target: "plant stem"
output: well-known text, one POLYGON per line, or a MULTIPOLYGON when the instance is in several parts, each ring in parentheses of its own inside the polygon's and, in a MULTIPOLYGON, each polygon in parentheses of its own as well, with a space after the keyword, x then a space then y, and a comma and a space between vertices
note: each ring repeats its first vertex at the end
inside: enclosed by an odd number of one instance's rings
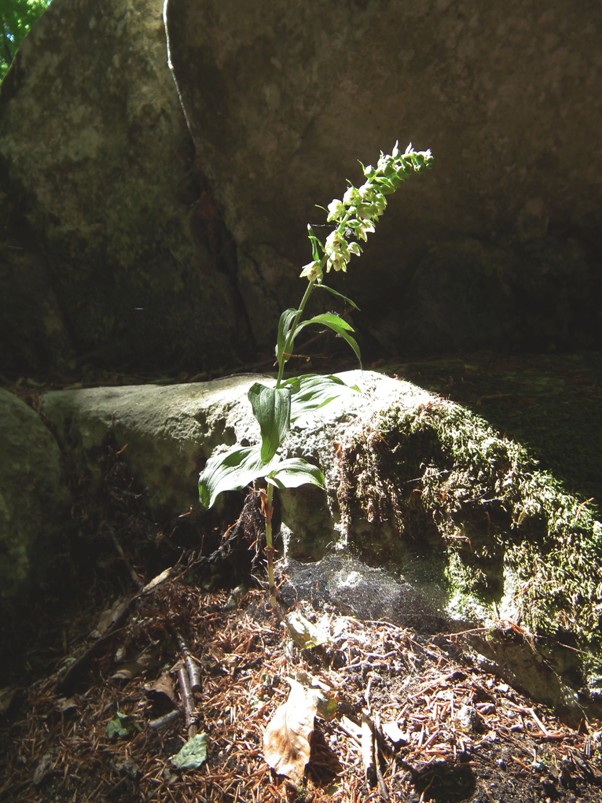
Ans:
POLYGON ((277 608, 277 597, 274 574, 274 553, 272 529, 273 500, 274 486, 268 482, 265 501, 266 539, 266 547, 265 549, 267 561, 268 585, 270 600, 273 608, 277 608))
MULTIPOLYGON (((274 573, 274 558, 275 550, 273 544, 272 519, 273 515, 273 508, 274 486, 268 482, 265 500, 266 542, 265 550, 267 561, 268 587, 270 599, 273 608, 277 607, 277 596, 274 573)), ((287 356, 292 349, 295 331, 313 290, 314 282, 309 281, 299 306, 284 347, 282 359, 278 366, 278 373, 275 388, 279 388, 282 383, 287 356)))
POLYGON ((287 361, 287 353, 290 357, 290 352, 294 341, 295 331, 305 307, 310 297, 314 287, 314 281, 309 281, 292 324, 284 346, 282 360, 278 366, 278 373, 276 383, 276 388, 280 387, 283 377, 285 365, 287 361))

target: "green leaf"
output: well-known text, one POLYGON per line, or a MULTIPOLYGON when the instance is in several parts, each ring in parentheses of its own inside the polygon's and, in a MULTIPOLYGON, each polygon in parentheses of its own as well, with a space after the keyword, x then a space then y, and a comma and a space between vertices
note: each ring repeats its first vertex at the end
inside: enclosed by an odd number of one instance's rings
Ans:
MULTIPOLYGON (((276 350, 275 350, 277 362, 280 365, 287 361, 289 357, 285 355, 285 351, 293 323, 299 309, 289 308, 282 313, 279 320, 276 350)), ((288 347, 292 349, 294 342, 294 336, 288 347)))
POLYGON ((196 735, 187 741, 178 753, 170 757, 170 761, 179 769, 195 769, 201 767, 207 758, 207 736, 204 732, 196 735))
POLYGON ((117 737, 121 738, 125 738, 141 731, 140 725, 136 722, 134 718, 119 711, 117 711, 114 718, 109 722, 106 729, 108 738, 112 739, 117 737))
POLYGON ((355 331, 350 324, 338 315, 334 313, 324 313, 315 316, 302 323, 297 327, 297 331, 301 331, 304 327, 312 324, 323 325, 329 328, 345 340, 354 352, 361 365, 361 355, 359 347, 356 340, 350 333, 355 331))
POLYGON ((359 311, 360 309, 357 305, 352 299, 348 297, 336 290, 322 283, 315 285, 316 289, 322 289, 343 300, 353 308, 359 311))
POLYGON ((300 324, 299 329, 311 324, 318 324, 327 326, 336 330, 354 331, 352 326, 340 316, 335 313, 321 313, 307 320, 300 324))
POLYGON ((222 492, 242 489, 258 478, 265 476, 266 466, 262 460, 259 447, 242 447, 234 446, 226 452, 211 456, 199 478, 199 494, 200 500, 204 507, 210 508, 222 492))
POLYGON ((313 229, 309 223, 307 227, 312 250, 312 259, 317 262, 321 261, 324 249, 323 245, 322 243, 313 230, 313 229))
POLYGON ((248 391, 248 396, 255 416, 260 425, 262 438, 261 455, 262 462, 266 464, 272 459, 287 433, 290 427, 291 393, 289 388, 278 388, 266 386, 256 382, 248 391))
POLYGON ((291 458, 278 462, 264 478, 270 483, 279 488, 295 488, 305 484, 312 484, 322 488, 325 488, 325 479, 322 471, 317 467, 302 458, 291 458))
POLYGON ((291 400, 291 423, 300 417, 324 406, 348 391, 361 392, 359 386, 349 386, 341 379, 332 375, 308 374, 288 379, 283 385, 290 388, 292 393, 291 400))
POLYGON ((308 483, 324 487, 325 480, 322 471, 302 458, 291 458, 283 460, 273 460, 267 464, 262 461, 259 447, 239 447, 235 446, 226 452, 211 456, 199 479, 199 494, 201 503, 207 508, 211 507, 222 492, 242 489, 256 480, 262 478, 279 488, 293 488, 308 483))

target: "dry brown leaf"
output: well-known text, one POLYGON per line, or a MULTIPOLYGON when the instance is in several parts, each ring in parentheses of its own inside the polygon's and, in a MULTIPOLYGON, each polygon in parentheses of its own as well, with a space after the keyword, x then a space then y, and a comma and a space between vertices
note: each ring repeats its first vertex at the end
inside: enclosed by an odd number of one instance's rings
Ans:
POLYGON ((123 615, 131 603, 131 599, 121 597, 115 601, 111 607, 103 612, 100 617, 97 626, 92 635, 98 639, 113 628, 123 615))
POLYGON ((305 769, 310 757, 309 737, 313 730, 317 707, 316 690, 305 689, 297 680, 286 678, 291 687, 287 701, 278 708, 264 731, 263 743, 264 757, 269 766, 273 768, 277 774, 286 776, 298 785, 302 784, 305 769))
POLYGON ((148 698, 153 702, 167 708, 177 706, 177 701, 173 682, 170 674, 166 671, 155 681, 144 686, 144 690, 148 698))

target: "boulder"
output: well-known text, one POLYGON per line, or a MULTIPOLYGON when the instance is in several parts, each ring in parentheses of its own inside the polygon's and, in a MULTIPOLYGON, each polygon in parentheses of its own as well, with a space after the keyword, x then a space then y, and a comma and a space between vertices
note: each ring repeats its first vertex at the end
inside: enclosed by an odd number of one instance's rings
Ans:
MULTIPOLYGON (((326 494, 311 485, 280 493, 279 504, 286 570, 291 579, 292 596, 323 589, 323 599, 361 616, 382 615, 405 624, 464 629, 466 624, 492 627, 471 634, 471 646, 485 652, 513 682, 551 704, 575 707, 577 689, 587 689, 600 674, 602 559, 602 526, 586 503, 566 493, 552 476, 542 471, 523 447, 498 433, 468 409, 410 383, 367 370, 341 373, 348 387, 341 397, 320 410, 295 421, 283 447, 285 456, 304 456, 321 466, 326 476, 326 494), (503 639, 511 638, 514 652, 503 649, 503 639), (487 638, 502 647, 495 653, 487 638)), ((257 442, 260 434, 245 393, 255 381, 270 382, 269 376, 247 375, 200 384, 55 391, 44 394, 43 410, 80 466, 99 480, 98 463, 103 440, 110 434, 126 456, 136 478, 146 488, 148 501, 158 519, 178 515, 196 504, 197 474, 216 446, 257 442)))
POLYGON ((355 323, 378 352, 429 353, 478 348, 547 350, 600 343, 602 154, 592 146, 602 123, 602 53, 598 45, 602 27, 602 6, 589 3, 586 15, 577 1, 491 4, 475 0, 400 3, 393 0, 359 0, 316 6, 302 2, 260 0, 244 7, 219 0, 167 0, 166 15, 171 61, 196 145, 238 245, 239 282, 257 340, 270 338, 279 309, 298 300, 295 278, 309 255, 305 223, 325 223, 325 215, 313 206, 343 195, 346 179, 362 181, 357 159, 369 164, 396 142, 433 149, 434 170, 401 188, 358 266, 352 262, 349 277, 337 277, 336 286, 357 301, 362 310, 355 323))
POLYGON ((89 475, 91 491, 99 487, 103 479, 101 461, 107 436, 113 436, 119 448, 126 447, 126 457, 134 476, 145 489, 148 504, 155 517, 166 520, 187 511, 198 502, 198 474, 213 448, 222 443, 232 444, 248 430, 252 432, 255 421, 251 412, 242 401, 248 388, 261 375, 243 375, 201 384, 196 383, 167 386, 148 385, 51 391, 44 394, 43 411, 56 428, 65 448, 72 456, 76 471, 89 475))
POLYGON ((308 261, 307 222, 324 225, 324 213, 315 207, 343 194, 346 178, 362 181, 357 159, 370 163, 396 141, 434 150, 435 168, 401 189, 358 265, 332 283, 359 303, 363 314, 355 320, 363 345, 377 353, 430 353, 462 349, 547 350, 599 344, 601 302, 601 153, 593 147, 602 119, 601 6, 590 3, 586 15, 576 0, 499 5, 472 0, 428 0, 416 5, 386 0, 350 0, 320 8, 295 0, 261 0, 247 5, 213 0, 107 0, 100 13, 94 0, 53 3, 25 41, 0 90, 0 356, 4 372, 41 371, 89 364, 118 369, 207 372, 268 352, 281 308, 299 302, 299 267, 308 261))
POLYGON ((168 64, 162 14, 162 0, 110 0, 100 8, 93 0, 53 3, 27 37, 0 89, 0 311, 1 363, 3 371, 19 372, 76 367, 78 361, 116 368, 159 366, 173 370, 184 363, 198 370, 232 361, 238 345, 250 343, 235 286, 228 236, 207 183, 194 165, 194 149, 168 64))
POLYGON ((32 590, 39 594, 51 582, 56 580, 52 573, 60 570, 58 555, 64 555, 64 547, 69 530, 69 506, 70 498, 59 447, 53 435, 34 410, 18 397, 0 388, 0 602, 3 608, 25 598, 32 590))

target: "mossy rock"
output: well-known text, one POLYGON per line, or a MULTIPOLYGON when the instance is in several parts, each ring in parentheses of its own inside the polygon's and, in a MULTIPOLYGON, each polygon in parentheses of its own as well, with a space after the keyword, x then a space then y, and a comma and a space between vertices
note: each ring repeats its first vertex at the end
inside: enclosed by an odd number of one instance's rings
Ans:
POLYGON ((536 641, 538 650, 561 672, 569 671, 576 685, 585 684, 585 676, 600 670, 602 591, 602 527, 589 504, 565 492, 561 484, 538 464, 522 445, 499 434, 483 419, 458 404, 436 396, 413 410, 400 404, 379 413, 371 428, 351 437, 342 450, 342 479, 338 494, 350 548, 371 565, 384 565, 420 580, 428 566, 429 580, 446 590, 448 612, 470 619, 512 623, 519 633, 527 633, 536 641))

